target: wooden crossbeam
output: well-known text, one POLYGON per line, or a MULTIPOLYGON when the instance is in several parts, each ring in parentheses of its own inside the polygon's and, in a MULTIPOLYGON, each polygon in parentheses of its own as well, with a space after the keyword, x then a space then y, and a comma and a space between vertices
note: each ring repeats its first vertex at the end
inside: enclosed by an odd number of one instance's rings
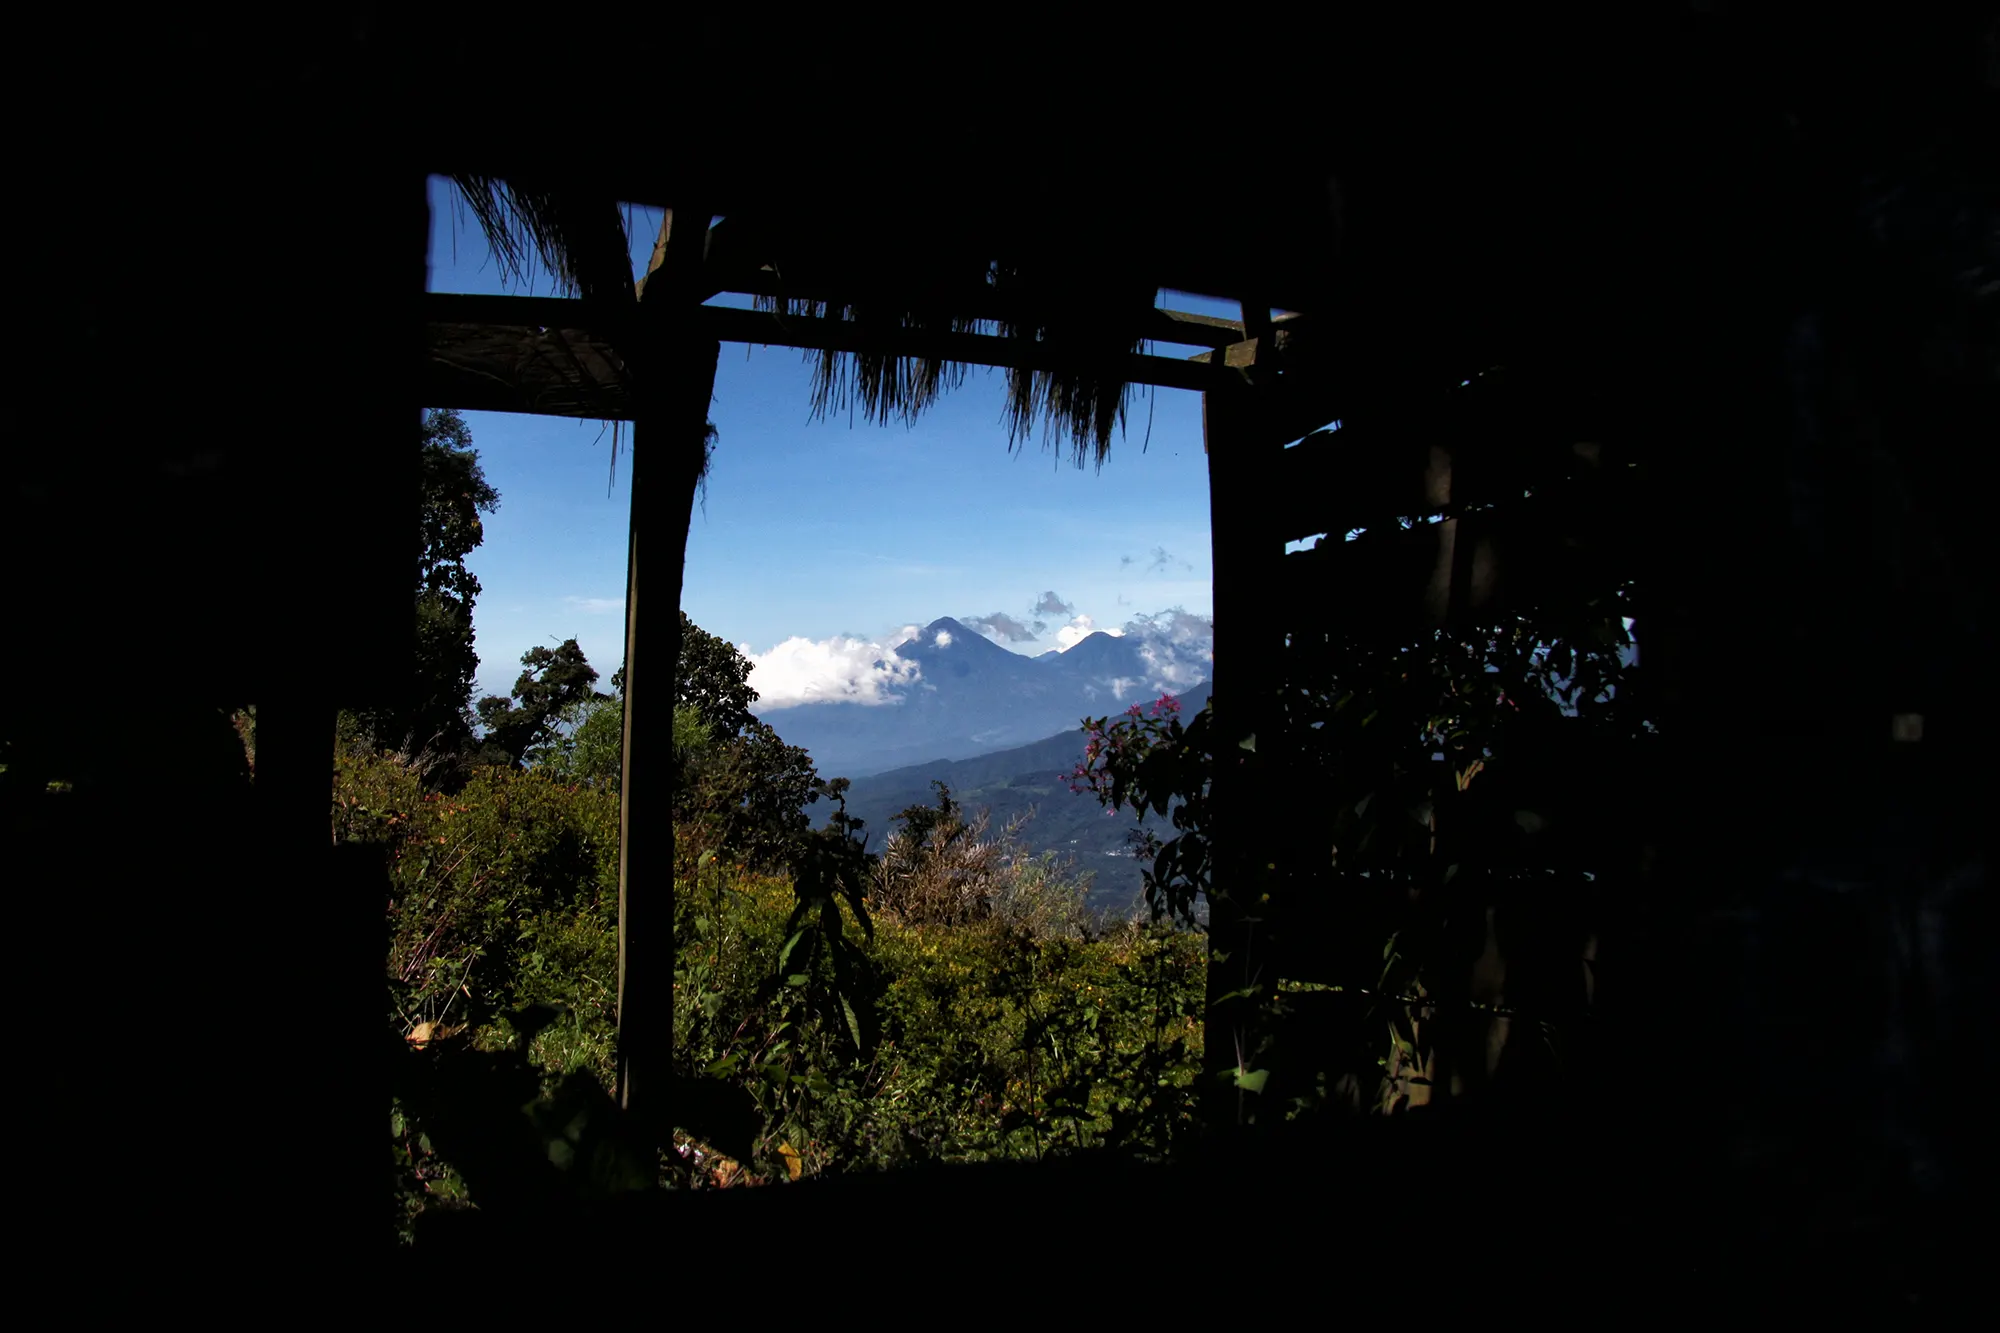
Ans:
MULTIPOLYGON (((1175 310, 1155 308, 1136 313, 1136 336, 1157 342, 1218 348, 1238 343, 1244 335, 1240 321, 1175 310)), ((1048 325, 1073 316, 1071 312, 1050 312, 982 287, 943 292, 937 303, 967 318, 1012 323, 1019 326, 1048 325)), ((824 301, 836 306, 855 303, 856 294, 831 284, 802 285, 787 281, 766 266, 755 270, 714 274, 712 281, 719 291, 762 297, 787 297, 800 300, 824 301)), ((870 293, 865 299, 893 307, 906 299, 915 305, 926 298, 916 294, 870 293)))
MULTIPOLYGON (((1137 354, 1094 356, 1049 343, 979 334, 876 327, 852 321, 792 317, 766 312, 703 305, 696 316, 703 335, 730 342, 930 357, 968 364, 1106 375, 1130 383, 1203 391, 1215 386, 1215 369, 1176 358, 1137 354)), ((595 307, 576 299, 430 293, 423 297, 422 310, 428 324, 535 330, 550 328, 593 335, 612 343, 644 336, 637 310, 595 307)))
MULTIPOLYGON (((469 295, 431 292, 424 297, 427 319, 433 323, 486 324, 508 327, 534 326, 615 331, 632 315, 626 307, 597 312, 574 298, 469 295)), ((1241 347, 1242 327, 1240 321, 1176 310, 1154 309, 1144 314, 1138 336, 1172 344, 1232 348, 1241 347)), ((816 291, 803 292, 788 286, 781 291, 776 275, 761 269, 757 278, 741 274, 711 276, 709 282, 714 294, 731 293, 753 296, 789 295, 806 299, 841 301, 840 297, 816 291)), ((1028 322, 1037 315, 1032 309, 990 297, 964 303, 964 312, 971 318, 1028 322)), ((1229 364, 1243 364, 1240 352, 1232 351, 1229 364)), ((1206 363, 1210 354, 1202 353, 1189 359, 1206 363)), ((1279 327, 1294 316, 1280 316, 1279 327)))
POLYGON ((607 337, 619 334, 630 334, 636 325, 637 307, 598 307, 581 299, 507 295, 501 296, 448 293, 424 293, 420 298, 421 315, 426 323, 492 327, 496 329, 553 328, 569 331, 583 331, 607 337))
MULTIPOLYGON (((1234 331, 1240 336, 1235 342, 1218 340, 1211 345, 1213 350, 1192 355, 1188 360, 1209 365, 1219 355, 1224 358, 1225 364, 1235 367, 1248 367, 1257 363, 1260 340, 1256 337, 1241 337, 1243 326, 1240 322, 1214 321, 1218 325, 1234 331)), ((1297 313, 1289 312, 1273 318, 1270 323, 1274 332, 1283 331, 1306 317, 1297 313)), ((1192 315, 1185 318, 1200 318, 1192 315)))
POLYGON ((1213 372, 1179 359, 1140 354, 1090 356, 1051 343, 979 334, 876 328, 850 321, 796 318, 767 312, 705 307, 702 312, 704 326, 721 341, 938 358, 966 364, 1102 375, 1131 383, 1200 391, 1214 386, 1213 372))

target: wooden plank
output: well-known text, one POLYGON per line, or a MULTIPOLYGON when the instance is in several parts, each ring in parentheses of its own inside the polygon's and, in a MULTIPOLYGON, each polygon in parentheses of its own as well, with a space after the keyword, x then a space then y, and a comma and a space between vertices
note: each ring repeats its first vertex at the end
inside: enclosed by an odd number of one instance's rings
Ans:
MULTIPOLYGON (((1214 345, 1215 350, 1191 355, 1188 360, 1201 363, 1212 363, 1217 355, 1223 356, 1226 363, 1232 366, 1253 366, 1258 358, 1259 340, 1256 336, 1242 337, 1243 324, 1235 323, 1226 325, 1238 333, 1240 339, 1229 342, 1217 341, 1214 345)), ((1282 331, 1306 317, 1297 313, 1285 313, 1267 322, 1273 331, 1282 331)))
POLYGON ((1207 352, 1190 356, 1188 360, 1195 363, 1212 364, 1217 356, 1222 357, 1224 364, 1231 367, 1246 368, 1256 364, 1260 340, 1252 338, 1229 344, 1213 352, 1207 352))
POLYGON ((1574 484, 1561 491, 1438 522, 1367 532, 1350 542, 1334 533, 1315 549, 1286 555, 1273 605, 1288 608, 1285 617, 1291 631, 1399 636, 1447 625, 1503 618, 1543 605, 1569 602, 1599 593, 1629 567, 1630 540, 1620 517, 1626 506, 1618 487, 1574 484))
POLYGON ((1161 308, 1154 317, 1164 331, 1157 336, 1160 341, 1216 347, 1225 347, 1243 337, 1242 321, 1161 308))

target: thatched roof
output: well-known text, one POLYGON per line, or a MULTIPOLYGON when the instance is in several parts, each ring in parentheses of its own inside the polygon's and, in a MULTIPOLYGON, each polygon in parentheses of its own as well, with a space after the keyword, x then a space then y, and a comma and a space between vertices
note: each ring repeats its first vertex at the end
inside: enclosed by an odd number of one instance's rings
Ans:
MULTIPOLYGON (((781 343, 793 322, 840 324, 860 346, 826 346, 826 330, 800 341, 815 369, 812 406, 815 413, 855 411, 870 422, 911 421, 964 379, 967 360, 897 351, 915 335, 971 336, 1035 344, 1034 365, 1007 366, 1009 446, 1018 447, 1040 432, 1045 446, 1070 449, 1077 463, 1103 459, 1126 417, 1134 386, 1120 371, 1164 330, 1154 311, 1158 282, 1111 254, 1092 265, 1046 251, 1017 264, 983 248, 987 239, 944 224, 900 255, 799 218, 752 214, 732 214, 709 232, 706 287, 750 294, 759 309, 778 317, 769 336, 781 343)), ((486 384, 511 383, 517 409, 618 417, 631 403, 628 370, 603 335, 635 308, 623 216, 615 198, 466 175, 454 179, 506 274, 522 277, 530 254, 540 256, 563 289, 600 332, 595 338, 573 330, 560 335, 518 319, 506 326, 432 321, 432 356, 451 392, 487 399, 486 384)), ((1198 345, 1223 346, 1246 336, 1210 325, 1192 338, 1198 345)), ((976 363, 1004 363, 1007 353, 990 347, 976 363)))
POLYGON ((536 414, 622 420, 632 416, 633 391, 626 363, 610 340, 584 330, 546 327, 534 324, 432 321, 428 326, 431 372, 427 387, 433 395, 467 408, 529 411, 536 414))

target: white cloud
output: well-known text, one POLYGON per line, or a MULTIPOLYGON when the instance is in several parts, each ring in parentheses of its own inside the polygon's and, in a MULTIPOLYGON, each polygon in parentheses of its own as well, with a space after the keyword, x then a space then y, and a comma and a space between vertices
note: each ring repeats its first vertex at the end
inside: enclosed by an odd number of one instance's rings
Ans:
POLYGON ((1135 637, 1141 658, 1146 662, 1156 687, 1178 689, 1188 687, 1212 677, 1214 632, 1212 620, 1175 607, 1155 614, 1136 616, 1125 628, 1135 637))
POLYGON ((610 598, 594 597, 588 598, 571 596, 564 599, 568 604, 578 608, 587 614, 600 614, 623 613, 625 602, 623 598, 610 598))
POLYGON ((1175 654, 1172 650, 1155 641, 1142 642, 1139 651, 1151 672, 1155 687, 1182 689, 1199 683, 1212 675, 1212 651, 1192 660, 1175 654))
POLYGON ((941 648, 948 647, 952 641, 952 636, 949 631, 941 630, 937 632, 934 641, 934 646, 941 648))
MULTIPOLYGON (((1066 651, 1100 628, 1089 614, 1078 614, 1066 624, 1057 629, 1055 636, 1060 650, 1066 651)), ((1122 636, 1126 630, 1113 628, 1104 631, 1115 636, 1122 636)))
POLYGON ((759 693, 758 711, 818 702, 848 702, 872 705, 898 703, 892 687, 917 681, 919 664, 894 656, 894 646, 907 640, 894 635, 889 645, 852 637, 838 636, 818 642, 794 636, 761 655, 752 652, 747 644, 738 646, 752 664, 749 684, 759 693))

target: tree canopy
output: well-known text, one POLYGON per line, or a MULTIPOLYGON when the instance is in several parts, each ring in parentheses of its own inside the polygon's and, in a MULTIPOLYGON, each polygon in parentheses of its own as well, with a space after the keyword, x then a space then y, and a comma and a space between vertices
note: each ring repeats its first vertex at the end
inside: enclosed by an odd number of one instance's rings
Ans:
POLYGON ((477 714, 487 733, 479 761, 518 768, 539 749, 558 740, 562 722, 579 705, 608 698, 592 690, 598 674, 589 664, 573 637, 555 648, 537 647, 522 655, 524 670, 516 680, 512 697, 493 695, 481 699, 477 714))
MULTIPOLYGON (((682 610, 677 703, 693 708, 719 735, 731 737, 756 723, 750 709, 760 696, 748 683, 752 664, 735 646, 697 626, 682 610)), ((622 671, 613 683, 622 687, 622 671)))
POLYGON ((373 746, 452 757, 468 752, 473 745, 472 698, 478 662, 473 635, 473 612, 481 586, 464 562, 485 537, 480 515, 497 512, 501 497, 483 473, 469 427, 456 409, 431 409, 422 425, 418 526, 413 583, 416 623, 416 651, 402 699, 394 706, 343 718, 343 730, 373 746))

